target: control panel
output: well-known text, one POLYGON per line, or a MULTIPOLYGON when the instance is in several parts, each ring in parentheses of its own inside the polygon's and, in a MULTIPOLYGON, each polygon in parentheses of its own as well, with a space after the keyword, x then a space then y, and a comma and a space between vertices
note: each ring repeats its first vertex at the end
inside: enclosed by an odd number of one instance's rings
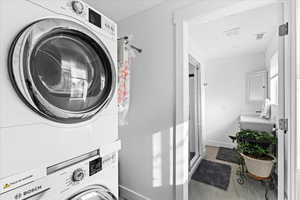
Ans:
POLYGON ((116 153, 112 153, 102 157, 98 155, 90 158, 84 161, 66 168, 59 170, 57 174, 60 174, 61 178, 65 180, 65 183, 66 189, 73 186, 78 184, 83 181, 89 177, 91 177, 99 173, 104 169, 111 166, 112 165, 117 163, 117 158, 116 153))
POLYGON ((102 169, 102 158, 100 157, 98 158, 93 160, 89 162, 89 176, 91 176, 101 171, 102 169))
POLYGON ((47 167, 48 168, 43 167, 27 171, 4 179, 0 179, 0 186, 7 189, 0 191, 0 199, 13 199, 17 200, 34 199, 59 199, 54 195, 60 195, 68 191, 75 186, 82 183, 86 180, 95 180, 105 174, 104 170, 102 175, 102 170, 109 169, 115 170, 118 163, 118 152, 121 148, 121 143, 119 140, 111 144, 107 145, 95 150, 54 165, 47 167))
POLYGON ((110 37, 116 38, 117 36, 117 28, 116 23, 100 13, 99 11, 91 7, 83 1, 81 0, 42 0, 44 1, 36 0, 29 0, 39 6, 52 11, 57 14, 58 13, 62 15, 74 18, 76 18, 86 23, 90 24, 93 29, 97 32, 98 31, 110 37))
POLYGON ((76 185, 87 178, 87 177, 92 176, 102 170, 102 158, 98 156, 96 156, 94 157, 89 159, 82 162, 82 163, 72 166, 69 168, 63 169, 61 175, 64 177, 65 181, 67 187, 70 186, 76 185))
MULTIPOLYGON (((86 155, 93 156, 82 161, 77 162, 78 157, 50 167, 54 167, 55 169, 53 172, 47 175, 45 173, 41 176, 36 179, 26 183, 16 188, 11 188, 7 191, 3 193, 0 192, 0 199, 10 200, 39 199, 45 199, 53 199, 54 193, 59 192, 60 194, 69 191, 72 187, 80 184, 87 179, 101 173, 102 169, 106 168, 117 162, 117 160, 108 159, 116 156, 109 155, 105 156, 105 167, 103 168, 103 162, 101 157, 92 152, 86 155), (72 163, 74 160, 75 164, 72 163)), ((26 177, 31 176, 32 172, 30 171, 26 174, 23 173, 18 176, 20 177, 26 177)), ((19 178, 17 177, 11 177, 14 178, 19 178)))
POLYGON ((83 18, 90 23, 104 31, 104 32, 110 34, 108 35, 115 36, 116 34, 116 24, 104 16, 102 15, 94 9, 90 7, 82 2, 78 0, 71 0, 68 4, 67 6, 77 15, 83 18))

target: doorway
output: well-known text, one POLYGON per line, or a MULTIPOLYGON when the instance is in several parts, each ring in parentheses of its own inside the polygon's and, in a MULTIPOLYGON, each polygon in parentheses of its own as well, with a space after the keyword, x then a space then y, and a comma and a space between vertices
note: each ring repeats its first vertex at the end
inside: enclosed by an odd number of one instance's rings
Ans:
MULTIPOLYGON (((267 0, 259 1, 246 1, 236 2, 220 3, 218 6, 216 2, 210 4, 209 8, 205 7, 204 3, 199 3, 198 6, 195 5, 185 9, 185 15, 181 10, 175 14, 176 34, 176 39, 177 49, 176 53, 177 73, 177 81, 184 86, 183 87, 179 86, 176 90, 179 94, 183 95, 183 99, 180 98, 180 102, 176 104, 176 109, 183 109, 183 114, 181 111, 176 113, 180 118, 183 126, 176 128, 176 136, 180 136, 176 140, 185 142, 184 138, 190 136, 184 132, 184 128, 188 118, 188 109, 182 108, 181 106, 187 105, 189 95, 186 98, 186 89, 189 89, 186 78, 179 75, 183 73, 185 77, 188 72, 187 62, 188 58, 187 32, 188 28, 188 21, 197 15, 201 22, 206 22, 234 14, 276 3, 282 3, 282 1, 271 1, 267 0), (208 13, 207 10, 211 10, 208 13), (182 102, 182 105, 178 104, 182 102)), ((285 194, 284 193, 283 184, 290 182, 289 177, 287 177, 286 181, 281 181, 284 179, 283 175, 288 173, 283 170, 290 170, 288 166, 282 167, 285 162, 289 167, 290 161, 288 157, 284 163, 283 156, 285 150, 289 154, 289 149, 285 149, 281 148, 278 152, 280 155, 280 162, 279 171, 281 171, 279 179, 281 184, 279 190, 278 199, 284 199, 285 194)), ((285 65, 285 70, 289 67, 289 54, 281 54, 286 53, 289 46, 289 37, 281 37, 281 45, 279 52, 279 71, 284 69, 282 65, 285 65)), ((285 90, 287 81, 286 77, 290 76, 289 71, 281 72, 279 76, 283 76, 278 80, 280 87, 278 88, 281 97, 285 97, 288 95, 285 90)), ((182 191, 176 189, 176 192, 178 199, 186 199, 188 196, 186 192, 188 188, 186 183, 184 186, 182 191)), ((276 133, 280 135, 280 147, 284 146, 284 138, 282 133, 287 132, 287 130, 281 130, 276 133)), ((181 155, 185 155, 188 157, 184 152, 184 143, 182 150, 178 148, 177 149, 176 155, 180 155, 175 159, 182 159, 181 155)), ((280 118, 288 117, 288 113, 283 109, 279 107, 280 118)), ((290 137, 286 137, 286 144, 290 144, 290 137)), ((289 15, 287 12, 284 19, 288 20, 285 17, 289 15)), ((183 179, 185 176, 185 172, 183 172, 183 179)), ((282 16, 282 23, 285 22, 282 16)), ((281 104, 282 107, 287 106, 281 104)), ((203 64, 202 59, 200 64, 203 64)), ((284 190, 289 193, 290 191, 284 190)), ((224 71, 220 71, 221 74, 224 71)), ((175 172, 176 174, 176 167, 175 172)))
MULTIPOLYGON (((216 199, 229 197, 235 199, 242 197, 249 199, 275 199, 277 187, 278 168, 274 165, 274 174, 271 167, 266 175, 254 170, 245 163, 240 162, 239 159, 247 161, 245 155, 257 157, 259 152, 254 152, 260 141, 258 140, 249 142, 231 141, 239 135, 253 135, 271 137, 275 142, 277 133, 272 129, 276 127, 276 122, 279 118, 279 82, 279 43, 278 28, 281 23, 281 4, 274 4, 233 14, 205 22, 200 22, 196 19, 189 21, 189 46, 196 51, 201 59, 205 81, 208 85, 205 89, 205 103, 206 138, 204 142, 207 150, 192 180, 190 193, 192 200, 205 199, 205 193, 208 200, 214 192, 216 199), (272 184, 272 189, 260 184, 272 184), (202 191, 200 195, 194 191, 202 191), (221 184, 218 179, 222 179, 221 184)), ((263 141, 269 142, 266 155, 272 155, 279 161, 277 144, 272 149, 273 141, 263 141)), ((190 107, 190 113, 193 113, 193 107, 190 107)), ((262 150, 265 146, 259 146, 262 150)), ((190 78, 190 89, 192 83, 190 78)), ((275 158, 267 157, 273 159, 275 163, 275 158)))

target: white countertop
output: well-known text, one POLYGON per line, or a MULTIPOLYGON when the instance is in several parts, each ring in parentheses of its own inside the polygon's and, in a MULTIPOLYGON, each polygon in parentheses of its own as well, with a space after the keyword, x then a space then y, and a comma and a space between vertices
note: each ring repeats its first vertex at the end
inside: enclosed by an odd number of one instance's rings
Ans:
POLYGON ((275 121, 262 118, 258 116, 248 115, 241 115, 240 118, 240 122, 245 123, 249 123, 264 124, 275 124, 275 121))

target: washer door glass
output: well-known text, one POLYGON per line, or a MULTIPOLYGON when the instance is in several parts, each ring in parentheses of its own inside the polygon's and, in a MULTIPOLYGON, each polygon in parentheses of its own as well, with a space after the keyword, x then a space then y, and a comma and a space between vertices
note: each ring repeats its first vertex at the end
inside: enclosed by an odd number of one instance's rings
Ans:
POLYGON ((44 19, 33 24, 19 34, 11 49, 9 71, 12 82, 18 92, 19 96, 35 111, 43 116, 55 121, 66 123, 73 123, 83 121, 92 117, 109 103, 113 97, 116 85, 116 74, 113 61, 106 47, 96 35, 86 27, 72 21, 60 19, 44 19))
POLYGON ((108 191, 106 191, 102 189, 93 189, 80 193, 69 199, 70 200, 117 200, 117 199, 113 194, 108 191))

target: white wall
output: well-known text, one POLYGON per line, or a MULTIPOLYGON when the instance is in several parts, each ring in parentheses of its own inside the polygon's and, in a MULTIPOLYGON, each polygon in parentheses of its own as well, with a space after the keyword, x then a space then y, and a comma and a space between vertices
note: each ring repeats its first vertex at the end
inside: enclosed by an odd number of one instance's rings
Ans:
POLYGON ((242 114, 255 114, 255 110, 261 110, 261 105, 257 104, 249 104, 246 99, 246 77, 248 72, 263 70, 265 69, 265 58, 263 53, 246 55, 237 57, 207 61, 204 66, 204 75, 207 83, 206 92, 206 125, 207 133, 205 144, 212 145, 230 147, 233 145, 228 136, 235 134, 237 129, 239 116, 242 114))
MULTIPOLYGON (((129 35, 133 35, 133 43, 137 46, 143 49, 143 53, 137 56, 133 63, 131 75, 131 106, 128 117, 129 125, 119 128, 119 134, 122 141, 122 149, 120 153, 120 184, 127 189, 131 190, 139 194, 128 199, 143 199, 140 195, 155 200, 169 200, 173 199, 172 192, 172 140, 171 136, 173 132, 174 94, 175 65, 174 60, 174 37, 172 17, 172 12, 177 8, 193 0, 187 0, 185 1, 167 2, 140 14, 128 18, 119 22, 119 36, 129 35)), ((124 194, 123 188, 120 192, 124 194)))
POLYGON ((278 51, 278 46, 279 44, 277 32, 276 35, 273 36, 271 41, 269 43, 268 47, 266 48, 265 55, 265 64, 267 69, 269 70, 270 68, 270 60, 274 54, 278 51))

